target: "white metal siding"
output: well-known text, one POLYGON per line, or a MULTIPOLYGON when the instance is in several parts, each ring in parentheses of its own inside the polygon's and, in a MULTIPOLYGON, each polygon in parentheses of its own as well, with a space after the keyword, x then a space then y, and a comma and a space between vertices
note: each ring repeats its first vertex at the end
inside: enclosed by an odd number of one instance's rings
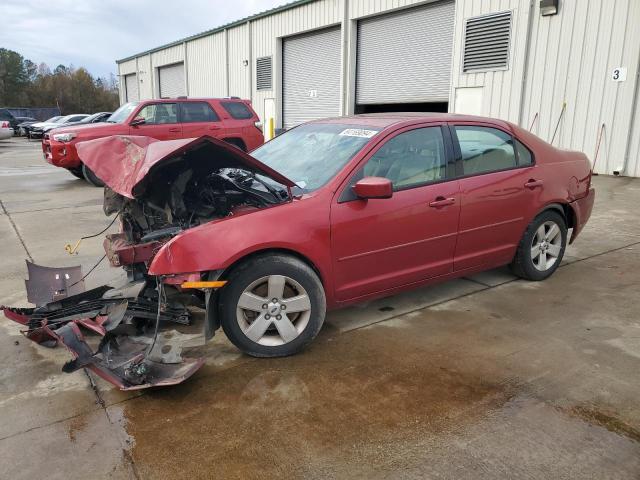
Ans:
POLYGON ((453 46, 453 27, 455 6, 453 0, 448 0, 421 7, 362 20, 358 24, 356 100, 358 104, 423 102, 447 101, 449 96, 451 61, 451 53, 453 46))
POLYGON ((467 0, 458 3, 456 11, 456 40, 452 97, 458 87, 483 87, 483 115, 506 119, 520 124, 545 140, 551 141, 555 127, 559 125, 553 146, 585 152, 593 163, 599 134, 604 123, 605 127, 595 168, 595 172, 610 174, 624 163, 625 152, 628 156, 627 174, 637 174, 640 140, 637 115, 635 128, 631 123, 636 76, 640 54, 640 3, 636 0, 563 0, 558 16, 540 16, 539 2, 534 2, 531 16, 528 0, 509 0, 478 2, 467 0), (465 19, 473 16, 508 10, 514 10, 510 68, 505 71, 462 74, 462 32, 465 19), (611 75, 613 67, 628 67, 626 82, 612 82, 611 75), (528 61, 526 57, 527 42, 529 48, 528 61), (528 22, 531 29, 527 37, 528 22), (561 114, 565 102, 565 113, 561 114))
POLYGON ((290 128, 301 123, 315 119, 340 115, 340 74, 341 70, 340 29, 332 29, 314 33, 285 39, 283 43, 283 106, 284 128, 290 128))
POLYGON ((135 73, 124 76, 125 84, 126 102, 136 101, 139 99, 138 86, 138 82, 137 77, 135 73))
POLYGON ((251 99, 251 90, 250 86, 252 70, 252 62, 249 45, 250 33, 248 23, 228 30, 228 56, 229 88, 228 95, 240 97, 244 99, 251 99))
POLYGON ((209 36, 197 39, 187 43, 187 62, 189 86, 189 95, 195 97, 221 97, 227 95, 226 86, 226 76, 225 47, 224 32, 220 32, 209 36))
POLYGON ((158 69, 159 85, 159 96, 162 98, 172 98, 185 95, 184 66, 183 62, 172 66, 161 67, 158 69))

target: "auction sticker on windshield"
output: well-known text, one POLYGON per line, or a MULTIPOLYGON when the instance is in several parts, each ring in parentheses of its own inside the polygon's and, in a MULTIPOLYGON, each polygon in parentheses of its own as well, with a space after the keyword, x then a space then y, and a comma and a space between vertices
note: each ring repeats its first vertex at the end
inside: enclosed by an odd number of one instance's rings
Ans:
POLYGON ((338 135, 343 136, 370 138, 372 137, 379 132, 375 130, 360 129, 350 128, 343 131, 338 135))

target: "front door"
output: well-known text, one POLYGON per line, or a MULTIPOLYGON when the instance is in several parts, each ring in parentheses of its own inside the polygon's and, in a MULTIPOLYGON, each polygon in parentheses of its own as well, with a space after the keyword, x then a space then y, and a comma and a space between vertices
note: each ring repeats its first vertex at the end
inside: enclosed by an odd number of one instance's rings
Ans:
MULTIPOLYGON (((487 264, 492 265, 507 263, 512 259, 527 223, 534 214, 535 196, 539 195, 541 186, 531 185, 530 180, 535 180, 535 166, 531 165, 532 155, 517 154, 514 145, 515 139, 508 133, 492 127, 475 125, 451 125, 452 134, 459 159, 460 190, 462 200, 459 232, 454 262, 455 271, 476 267, 487 264)), ((519 145, 525 152, 526 147, 519 145)))
POLYGON ((151 137, 160 140, 170 140, 177 139, 182 137, 182 127, 178 120, 178 107, 176 103, 166 103, 161 103, 148 104, 141 108, 139 112, 135 115, 135 119, 144 118, 145 122, 139 125, 130 126, 130 134, 151 137))
POLYGON ((365 162, 340 195, 335 198, 331 208, 332 250, 336 296, 339 301, 349 300, 449 273, 452 269, 460 208, 459 182, 450 178, 452 174, 448 161, 452 156, 448 131, 437 126, 405 129, 382 144, 365 162), (350 187, 361 178, 370 176, 389 178, 393 182, 394 192, 390 199, 357 199, 350 187))

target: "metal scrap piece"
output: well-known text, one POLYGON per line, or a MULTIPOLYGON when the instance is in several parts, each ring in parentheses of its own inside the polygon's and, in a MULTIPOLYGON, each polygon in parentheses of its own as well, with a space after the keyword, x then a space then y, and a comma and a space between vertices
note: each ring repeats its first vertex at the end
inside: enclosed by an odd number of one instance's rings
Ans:
POLYGON ((85 291, 84 281, 82 279, 82 271, 81 266, 65 267, 49 267, 38 265, 27 260, 28 278, 25 282, 28 301, 38 306, 85 291))

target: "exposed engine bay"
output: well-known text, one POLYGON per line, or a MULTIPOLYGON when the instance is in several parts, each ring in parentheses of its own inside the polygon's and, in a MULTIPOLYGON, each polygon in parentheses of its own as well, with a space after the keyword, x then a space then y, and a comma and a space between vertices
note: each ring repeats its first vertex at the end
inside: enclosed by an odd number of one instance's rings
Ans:
MULTIPOLYGON (((163 142, 148 138, 122 136, 95 140, 77 144, 83 159, 106 184, 103 210, 120 221, 120 232, 107 234, 104 242, 105 254, 112 266, 123 267, 127 273, 127 282, 119 286, 104 285, 85 291, 84 281, 100 261, 84 276, 79 266, 58 268, 39 266, 28 261, 27 300, 36 306, 31 308, 0 307, 6 317, 22 325, 26 337, 47 348, 62 344, 71 352, 73 359, 64 366, 65 373, 85 367, 124 391, 179 383, 189 377, 204 363, 204 359, 183 357, 183 349, 204 344, 213 334, 208 321, 212 312, 205 312, 211 292, 224 285, 225 281, 203 282, 198 273, 185 273, 185 278, 154 277, 148 274, 148 268, 153 258, 166 242, 185 230, 230 216, 249 214, 259 209, 272 207, 290 200, 292 182, 236 148, 209 137, 163 142)), ((82 239, 73 247, 66 245, 67 253, 74 254, 82 239)), ((93 238, 105 232, 111 224, 102 232, 82 238, 93 238)))

